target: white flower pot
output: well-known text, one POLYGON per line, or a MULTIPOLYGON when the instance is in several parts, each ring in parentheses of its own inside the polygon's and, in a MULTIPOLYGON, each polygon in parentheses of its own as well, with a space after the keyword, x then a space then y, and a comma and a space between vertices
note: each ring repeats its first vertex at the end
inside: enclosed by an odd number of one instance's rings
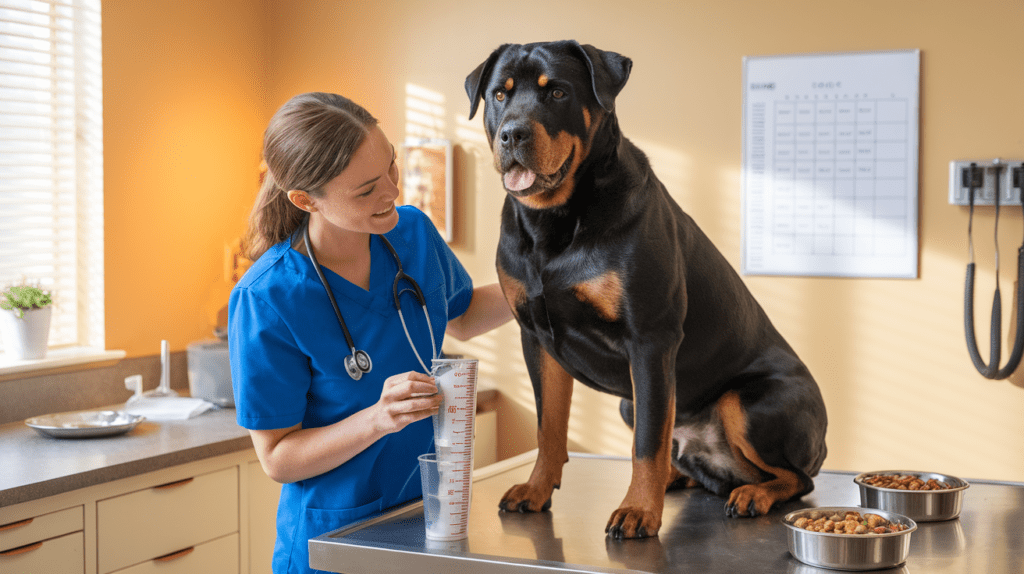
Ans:
POLYGON ((20 360, 34 360, 44 358, 47 352, 52 306, 43 308, 25 311, 22 318, 18 318, 14 312, 4 310, 0 311, 0 333, 2 337, 4 349, 8 355, 20 360))

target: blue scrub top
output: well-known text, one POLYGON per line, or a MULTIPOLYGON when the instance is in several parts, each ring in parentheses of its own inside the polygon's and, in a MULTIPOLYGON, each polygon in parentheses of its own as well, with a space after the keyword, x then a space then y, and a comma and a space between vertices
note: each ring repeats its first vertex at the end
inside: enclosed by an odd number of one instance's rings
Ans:
MULTIPOLYGON (((303 428, 326 427, 378 402, 386 378, 402 372, 423 371, 409 345, 393 302, 392 287, 398 266, 378 236, 371 238, 370 291, 351 283, 327 268, 323 269, 357 348, 369 353, 374 367, 357 382, 349 377, 342 362, 350 353, 324 288, 307 256, 291 248, 291 241, 280 242, 259 258, 232 290, 229 306, 229 349, 238 425, 255 430, 286 428, 302 423, 303 428)), ((390 507, 422 496, 417 456, 433 450, 433 429, 429 417, 381 439, 346 463, 322 475, 283 486, 278 511, 273 567, 275 574, 308 572, 308 540, 390 507)), ((386 234, 401 259, 404 270, 418 282, 427 302, 437 347, 440 351, 447 321, 463 314, 472 300, 472 280, 426 216, 414 207, 402 206, 396 228, 386 234)), ((410 293, 401 297, 403 314, 419 354, 428 364, 432 349, 426 321, 420 305, 410 293)))

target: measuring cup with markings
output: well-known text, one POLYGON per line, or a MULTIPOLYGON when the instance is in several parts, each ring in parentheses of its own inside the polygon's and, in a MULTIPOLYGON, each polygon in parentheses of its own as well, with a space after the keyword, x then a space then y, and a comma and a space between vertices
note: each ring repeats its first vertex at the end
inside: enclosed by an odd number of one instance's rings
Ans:
POLYGON ((427 538, 437 540, 454 540, 466 538, 472 486, 473 448, 478 361, 470 359, 435 359, 432 364, 432 375, 443 399, 437 414, 433 416, 436 455, 420 456, 427 538))

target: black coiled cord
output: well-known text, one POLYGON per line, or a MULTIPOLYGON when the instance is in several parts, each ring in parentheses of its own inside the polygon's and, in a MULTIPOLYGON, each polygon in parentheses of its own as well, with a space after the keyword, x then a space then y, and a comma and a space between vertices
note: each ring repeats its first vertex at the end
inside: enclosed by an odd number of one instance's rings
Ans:
POLYGON ((999 369, 1001 355, 1001 295, 999 285, 999 260, 998 247, 999 187, 998 166, 995 180, 995 205, 996 209, 995 240, 996 281, 990 327, 990 359, 988 365, 983 361, 978 350, 975 334, 973 305, 975 268, 972 232, 975 194, 974 175, 977 166, 972 162, 969 186, 969 222, 968 231, 970 259, 966 272, 965 291, 965 310, 964 317, 967 346, 973 363, 978 372, 988 379, 999 380, 1007 378, 1015 371, 1024 355, 1024 296, 1024 240, 1018 252, 1018 263, 1016 325, 1014 345, 1006 365, 999 369))

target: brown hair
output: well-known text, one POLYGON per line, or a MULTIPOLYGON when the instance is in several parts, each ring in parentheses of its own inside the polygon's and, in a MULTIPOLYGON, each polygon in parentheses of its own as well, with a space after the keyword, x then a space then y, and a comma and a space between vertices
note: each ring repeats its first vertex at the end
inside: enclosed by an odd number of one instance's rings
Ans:
POLYGON ((287 196, 288 190, 302 190, 315 197, 323 195, 322 186, 337 176, 344 170, 372 127, 377 125, 377 119, 359 105, 339 95, 315 92, 297 95, 284 104, 271 119, 264 135, 263 157, 267 170, 250 216, 245 243, 246 256, 254 261, 275 244, 286 239, 303 223, 306 213, 291 203, 287 196))

